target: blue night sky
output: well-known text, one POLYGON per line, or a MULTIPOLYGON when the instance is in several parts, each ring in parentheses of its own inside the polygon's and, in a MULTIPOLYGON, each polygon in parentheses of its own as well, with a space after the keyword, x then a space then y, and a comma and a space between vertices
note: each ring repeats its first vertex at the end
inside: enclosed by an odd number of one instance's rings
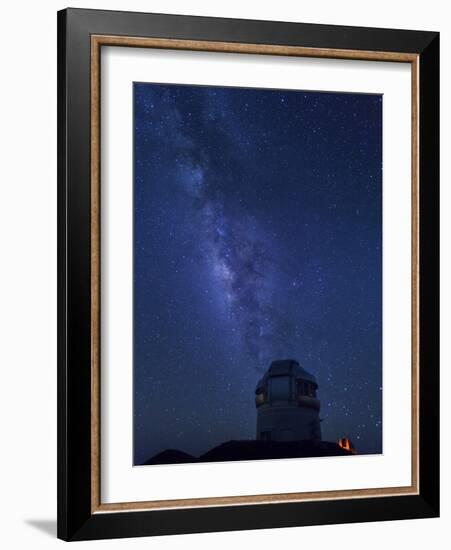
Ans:
POLYGON ((134 464, 138 464, 168 447, 197 455, 227 440, 255 438, 256 413, 254 392, 257 381, 273 359, 293 358, 318 378, 323 439, 333 441, 348 435, 360 453, 377 453, 382 451, 382 96, 376 95, 170 85, 134 83, 134 464))

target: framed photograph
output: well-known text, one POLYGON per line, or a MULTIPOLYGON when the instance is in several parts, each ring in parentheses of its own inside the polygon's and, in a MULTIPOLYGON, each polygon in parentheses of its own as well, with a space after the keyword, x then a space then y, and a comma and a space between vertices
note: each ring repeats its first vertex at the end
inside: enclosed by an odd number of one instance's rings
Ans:
POLYGON ((75 540, 431 517, 439 515, 439 236, 439 34, 431 32, 70 9, 58 13, 58 186, 59 200, 58 537, 75 540))

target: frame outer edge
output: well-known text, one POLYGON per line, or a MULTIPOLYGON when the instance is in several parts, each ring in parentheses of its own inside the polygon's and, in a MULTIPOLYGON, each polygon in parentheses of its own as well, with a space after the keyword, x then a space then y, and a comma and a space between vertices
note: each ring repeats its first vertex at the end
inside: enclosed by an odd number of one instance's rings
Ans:
POLYGON ((66 392, 66 333, 65 329, 67 320, 66 315, 66 140, 67 123, 66 113, 66 11, 58 11, 57 16, 57 117, 58 124, 57 137, 57 201, 58 205, 57 222, 58 229, 57 246, 57 262, 58 266, 57 283, 57 313, 58 319, 57 336, 58 358, 57 381, 58 392, 57 401, 57 434, 58 438, 57 451, 58 455, 57 468, 57 537, 67 541, 67 515, 68 511, 67 476, 67 430, 66 417, 67 413, 66 392))
POLYGON ((354 42, 353 49, 375 51, 420 54, 428 45, 437 33, 429 31, 325 24, 234 18, 228 18, 182 14, 155 13, 77 8, 66 9, 74 23, 81 28, 90 28, 90 34, 108 34, 120 36, 166 38, 188 40, 225 41, 217 36, 226 32, 228 36, 226 42, 240 42, 254 44, 283 45, 292 45, 293 41, 308 43, 310 48, 333 49, 343 49, 342 42, 354 42), (133 30, 129 30, 128 19, 133 19, 133 30), (402 36, 402 48, 399 43, 402 36), (106 31, 100 30, 106 27, 106 31), (266 35, 264 39, 260 35, 266 35))
POLYGON ((420 217, 420 360, 421 369, 420 388, 420 495, 430 507, 433 516, 439 516, 440 510, 440 428, 439 421, 440 401, 439 381, 440 371, 439 356, 439 307, 439 286, 440 282, 439 263, 439 197, 440 127, 439 102, 440 98, 439 79, 440 54, 439 49, 439 33, 436 33, 433 39, 420 56, 420 118, 419 122, 420 156, 420 209, 423 213, 420 217))
MULTIPOLYGON (((85 176, 86 166, 75 169, 76 161, 85 162, 86 114, 80 111, 85 105, 86 65, 89 34, 112 28, 110 34, 128 17, 128 25, 142 26, 141 17, 152 22, 150 31, 161 22, 166 25, 162 31, 163 37, 180 23, 185 23, 174 32, 180 40, 191 33, 189 21, 196 21, 192 35, 209 35, 206 25, 216 21, 223 36, 224 25, 234 23, 241 28, 249 23, 254 34, 261 28, 261 43, 265 43, 265 36, 272 22, 263 22, 195 17, 70 9, 58 12, 58 319, 58 537, 67 540, 75 540, 281 527, 318 524, 319 517, 324 524, 438 516, 438 402, 433 401, 438 395, 438 290, 429 285, 438 281, 438 212, 434 211, 438 202, 438 33, 345 27, 353 36, 344 41, 353 45, 367 32, 380 42, 385 30, 390 35, 390 39, 408 37, 410 47, 400 48, 407 52, 420 54, 420 159, 420 204, 423 215, 420 226, 420 319, 420 341, 428 344, 420 347, 420 365, 428 364, 428 376, 420 379, 420 415, 429 414, 433 425, 420 420, 421 455, 420 460, 420 496, 375 498, 331 502, 326 506, 321 502, 254 505, 96 514, 89 513, 91 491, 80 487, 91 474, 85 471, 87 452, 85 442, 80 449, 74 447, 81 442, 81 434, 86 422, 84 380, 87 374, 81 369, 81 381, 75 376, 74 367, 78 360, 84 359, 86 343, 84 277, 76 274, 76 268, 86 264, 86 231, 81 227, 81 242, 73 252, 75 223, 85 212, 86 197, 83 179, 77 181, 77 176, 85 176), (74 307, 74 290, 76 283, 80 283, 83 303, 74 307), (68 341, 75 336, 83 349, 72 357, 67 351, 72 352, 75 344, 68 341), (424 251, 433 263, 432 268, 424 258, 424 251), (81 413, 79 428, 73 417, 81 413), (82 328, 72 326, 82 320, 82 328), (74 407, 76 398, 83 402, 74 407), (77 438, 69 445, 72 435, 77 438), (425 320, 432 325, 425 328, 425 320), (416 40, 416 49, 410 45, 416 40), (81 99, 75 95, 81 91, 81 99)), ((337 32, 331 26, 275 22, 279 32, 286 25, 290 27, 289 43, 294 40, 293 29, 318 29, 322 40, 328 29, 337 32)), ((310 43, 299 34, 296 39, 304 43, 310 43)), ((91 439, 87 446, 92 451, 91 439)))
POLYGON ((73 9, 58 11, 58 232, 58 452, 58 500, 57 537, 66 540, 73 540, 82 527, 92 519, 90 508, 91 479, 90 462, 91 441, 89 436, 91 381, 90 362, 90 231, 90 168, 89 89, 89 43, 84 39, 89 28, 81 24, 73 9))

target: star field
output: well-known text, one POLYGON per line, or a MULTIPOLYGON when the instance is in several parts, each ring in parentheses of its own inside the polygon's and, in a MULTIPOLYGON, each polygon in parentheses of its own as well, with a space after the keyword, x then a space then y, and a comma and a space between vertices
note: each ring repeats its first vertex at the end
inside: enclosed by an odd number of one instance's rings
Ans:
POLYGON ((229 439, 254 439, 256 418, 254 391, 256 383, 273 359, 293 358, 318 378, 323 439, 334 441, 343 436, 351 437, 359 453, 377 453, 382 451, 382 97, 378 95, 187 86, 134 83, 134 464, 140 463, 168 447, 197 455, 229 439))

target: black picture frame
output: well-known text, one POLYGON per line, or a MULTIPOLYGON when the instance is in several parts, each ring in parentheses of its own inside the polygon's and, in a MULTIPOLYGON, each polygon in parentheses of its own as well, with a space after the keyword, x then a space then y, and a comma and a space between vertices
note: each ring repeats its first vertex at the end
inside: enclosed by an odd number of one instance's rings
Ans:
POLYGON ((77 9, 66 9, 58 13, 58 537, 65 540, 79 540, 204 532, 435 517, 439 515, 439 33, 431 32, 321 25, 77 9), (97 513, 92 511, 91 366, 92 341, 91 306, 91 41, 92 35, 101 35, 290 46, 347 51, 396 52, 417 55, 419 65, 419 115, 418 124, 419 154, 419 389, 419 492, 415 495, 387 496, 244 505, 210 506, 194 508, 164 509, 97 513))

